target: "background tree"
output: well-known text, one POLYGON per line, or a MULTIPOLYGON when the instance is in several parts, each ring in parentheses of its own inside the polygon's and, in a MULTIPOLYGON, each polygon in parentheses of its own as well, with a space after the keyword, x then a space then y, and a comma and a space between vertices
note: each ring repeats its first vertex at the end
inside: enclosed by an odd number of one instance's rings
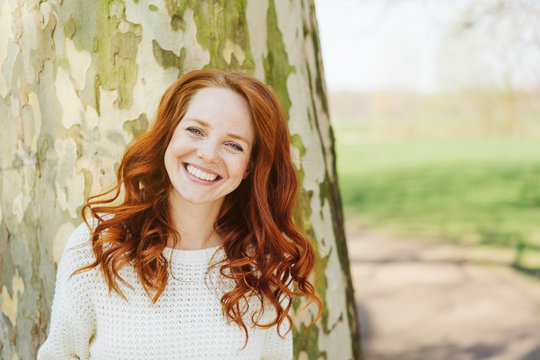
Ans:
POLYGON ((320 255, 314 285, 326 304, 321 320, 304 337, 303 330, 314 316, 313 307, 300 313, 301 301, 295 301, 295 358, 360 359, 360 345, 335 167, 334 140, 329 120, 325 86, 313 0, 291 1, 257 0, 218 1, 170 0, 141 1, 130 0, 60 1, 16 0, 0 2, 0 111, 3 129, 0 133, 1 170, 0 243, 0 359, 34 359, 37 348, 45 339, 54 291, 55 271, 67 238, 80 222, 79 212, 86 197, 112 184, 121 154, 131 139, 149 126, 161 94, 174 80, 187 71, 203 67, 246 70, 269 84, 276 90, 289 117, 293 155, 302 186, 296 219, 313 241, 320 255))
POLYGON ((494 0, 476 1, 470 0, 465 2, 450 24, 442 40, 439 57, 439 79, 447 91, 461 93, 463 100, 471 99, 475 102, 474 110, 482 117, 486 131, 493 133, 523 133, 527 125, 523 123, 523 110, 539 99, 540 85, 540 2, 533 0, 494 0))

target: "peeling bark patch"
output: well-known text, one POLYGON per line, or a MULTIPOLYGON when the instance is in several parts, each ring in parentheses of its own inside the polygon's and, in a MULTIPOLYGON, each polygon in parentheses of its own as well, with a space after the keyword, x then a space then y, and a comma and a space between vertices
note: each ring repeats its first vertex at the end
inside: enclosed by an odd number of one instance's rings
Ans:
POLYGON ((30 145, 29 143, 32 153, 35 153, 37 150, 37 146, 38 138, 41 133, 42 125, 42 120, 40 107, 39 100, 37 96, 34 92, 28 93, 28 104, 31 108, 32 117, 33 125, 32 131, 28 132, 31 134, 30 145))
POLYGON ((75 34, 76 30, 76 25, 74 21, 72 16, 70 16, 69 20, 65 23, 63 28, 64 30, 64 34, 65 34, 67 38, 72 39, 75 34))
POLYGON ((291 145, 297 149, 298 149, 299 153, 299 156, 302 157, 305 155, 306 151, 306 149, 299 134, 295 134, 290 137, 291 145))
POLYGON ((52 252, 54 262, 58 265, 60 261, 66 244, 69 237, 73 232, 75 228, 69 221, 68 223, 62 224, 56 233, 54 238, 52 252))
POLYGON ((174 31, 180 30, 185 31, 184 12, 187 6, 187 2, 184 2, 176 0, 165 0, 166 7, 171 19, 170 24, 174 31))
POLYGON ((56 51, 53 38, 53 34, 55 30, 58 20, 57 15, 51 12, 49 14, 48 20, 46 24, 41 31, 38 31, 37 48, 35 52, 39 61, 39 67, 37 68, 37 72, 41 72, 43 69, 45 61, 55 62, 57 57, 56 51))
POLYGON ((306 336, 304 336, 306 329, 306 325, 301 323, 301 328, 298 330, 297 335, 293 337, 293 354, 295 359, 328 359, 328 355, 326 351, 321 351, 319 348, 319 338, 320 332, 315 325, 315 329, 310 328, 310 329, 306 336))
POLYGON ((107 90, 117 89, 119 95, 118 104, 120 108, 128 108, 132 105, 133 97, 132 91, 137 79, 137 71, 136 56, 139 45, 141 41, 141 30, 140 25, 134 24, 126 21, 125 16, 125 4, 118 1, 110 2, 104 0, 96 1, 96 6, 102 14, 109 14, 109 16, 101 16, 97 17, 95 42, 96 54, 96 63, 100 78, 101 86, 107 90), (120 27, 121 22, 124 28, 122 33, 120 27))
POLYGON ((68 73, 63 68, 58 68, 58 70, 55 82, 56 95, 59 96, 58 100, 62 105, 62 117, 61 117, 63 126, 67 129, 71 128, 74 124, 80 124, 82 115, 83 117, 82 105, 78 96, 74 88, 68 73))
POLYGON ((171 67, 179 69, 179 74, 182 74, 183 70, 183 64, 186 54, 185 48, 180 49, 180 55, 178 56, 172 51, 162 49, 158 42, 156 40, 152 40, 152 44, 153 54, 156 61, 162 68, 166 69, 171 67))
POLYGON ((230 64, 233 59, 231 58, 234 56, 236 62, 241 64, 244 62, 245 58, 245 54, 241 46, 233 42, 227 38, 225 46, 223 50, 223 57, 228 64, 230 64))
MULTIPOLYGON (((8 52, 8 46, 12 43, 13 39, 12 32, 10 24, 12 23, 8 1, 3 1, 0 6, 1 6, 0 15, 0 32, 3 36, 0 36, 0 65, 4 65, 4 62, 7 58, 9 53, 10 57, 17 55, 12 53, 8 52)), ((12 68, 9 66, 0 66, 0 97, 5 97, 7 94, 7 82, 4 76, 2 69, 3 67, 7 70, 12 68)))
POLYGON ((86 85, 86 75, 91 63, 91 54, 87 51, 79 51, 76 49, 73 41, 69 39, 65 39, 65 49, 67 58, 70 66, 69 67, 71 75, 76 84, 77 90, 83 90, 86 85))
POLYGON ((189 0, 182 2, 171 0, 166 0, 167 9, 171 18, 171 27, 175 30, 181 29, 185 30, 184 12, 189 8, 193 11, 193 17, 197 27, 197 42, 210 53, 210 62, 207 67, 223 69, 240 69, 252 73, 255 67, 250 48, 246 10, 247 6, 246 0, 218 1, 218 5, 212 1, 203 1, 189 0), (232 44, 237 44, 244 54, 244 57, 237 51, 232 51, 228 60, 227 40, 232 44))
MULTIPOLYGON (((322 54, 320 48, 320 43, 318 35, 318 28, 315 13, 314 4, 310 4, 310 29, 314 33, 310 35, 314 52, 316 58, 315 61, 316 70, 315 74, 316 78, 316 92, 323 107, 326 116, 329 116, 328 105, 326 94, 326 89, 324 83, 322 65, 322 54)), ((305 32, 304 30, 304 34, 307 35, 305 32)))
MULTIPOLYGON (((300 225, 306 235, 311 241, 314 247, 316 256, 316 266, 314 272, 314 285, 316 292, 323 299, 323 311, 319 323, 322 324, 322 331, 317 325, 310 328, 308 333, 304 334, 305 325, 303 323, 301 331, 297 331, 297 341, 295 341, 295 351, 306 350, 311 351, 309 347, 311 343, 315 344, 314 349, 319 349, 318 341, 319 333, 329 334, 328 327, 329 310, 325 300, 327 293, 328 284, 325 272, 331 252, 325 255, 321 254, 318 244, 316 235, 313 227, 311 218, 312 214, 312 205, 313 191, 307 191, 302 188, 299 192, 297 199, 297 208, 295 212, 295 223, 300 225)), ((294 297, 293 306, 296 313, 301 307, 302 299, 294 297)), ((317 357, 310 353, 310 359, 316 359, 317 357)), ((299 356, 299 352, 295 352, 295 357, 299 356)))
POLYGON ((13 200, 12 209, 12 213, 16 218, 18 222, 21 222, 24 217, 24 213, 26 209, 27 204, 23 204, 24 198, 22 193, 18 193, 13 200))
POLYGON ((58 156, 58 160, 55 179, 55 188, 58 204, 61 209, 68 211, 72 218, 77 218, 77 208, 82 205, 84 201, 82 191, 73 191, 73 189, 84 189, 84 175, 77 172, 77 148, 75 142, 71 137, 65 140, 57 139, 54 144, 54 148, 58 156))
POLYGON ((17 325, 16 324, 16 320, 18 312, 18 294, 22 295, 25 289, 23 279, 19 276, 18 269, 12 279, 12 289, 11 296, 5 285, 2 286, 1 297, 1 303, 0 308, 3 313, 7 316, 13 326, 17 325))
POLYGON ((129 134, 133 137, 137 136, 143 132, 147 131, 149 123, 146 114, 141 114, 137 119, 125 121, 122 126, 123 130, 129 134))
POLYGON ((328 255, 324 256, 319 256, 317 260, 318 266, 317 271, 320 271, 322 276, 318 276, 316 281, 314 285, 317 293, 323 296, 323 301, 324 305, 321 317, 321 322, 323 329, 324 334, 330 334, 328 322, 329 316, 329 311, 327 301, 324 300, 327 294, 328 282, 327 276, 324 275, 324 272, 328 266, 328 262, 331 254, 331 250, 328 255))

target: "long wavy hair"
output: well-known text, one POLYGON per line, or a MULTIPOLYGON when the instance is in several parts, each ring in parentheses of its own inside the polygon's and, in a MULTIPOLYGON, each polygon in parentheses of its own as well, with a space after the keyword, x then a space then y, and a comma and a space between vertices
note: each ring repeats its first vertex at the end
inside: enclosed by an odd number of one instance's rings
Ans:
POLYGON ((276 318, 268 324, 260 324, 253 313, 251 319, 254 325, 265 328, 280 324, 286 319, 290 321, 290 327, 283 336, 292 329, 292 319, 289 313, 293 296, 306 296, 318 305, 318 313, 310 326, 318 320, 322 312, 322 303, 308 279, 315 265, 316 256, 313 247, 293 222, 291 217, 298 187, 297 178, 290 154, 288 129, 284 113, 271 89, 250 75, 240 72, 227 72, 216 70, 196 70, 185 74, 168 88, 161 99, 153 125, 149 131, 137 137, 126 149, 118 169, 116 185, 108 191, 91 197, 82 209, 83 218, 91 232, 91 239, 95 262, 78 270, 73 274, 101 266, 109 291, 113 290, 125 299, 117 281, 131 287, 119 274, 119 269, 128 264, 133 265, 147 294, 155 303, 165 289, 169 275, 168 261, 163 254, 168 239, 180 240, 179 232, 174 228, 169 203, 169 194, 172 188, 164 163, 165 152, 174 131, 186 112, 191 100, 200 89, 211 87, 231 89, 245 98, 249 105, 256 135, 250 159, 252 166, 249 174, 234 191, 226 196, 214 227, 215 231, 224 239, 223 248, 227 258, 219 263, 221 276, 234 280, 235 288, 221 297, 223 314, 244 329, 247 344, 248 332, 244 319, 247 309, 241 301, 255 296, 261 303, 266 299, 275 309, 276 318), (93 227, 88 224, 87 211, 93 219, 93 227), (291 290, 293 284, 298 292, 291 290))

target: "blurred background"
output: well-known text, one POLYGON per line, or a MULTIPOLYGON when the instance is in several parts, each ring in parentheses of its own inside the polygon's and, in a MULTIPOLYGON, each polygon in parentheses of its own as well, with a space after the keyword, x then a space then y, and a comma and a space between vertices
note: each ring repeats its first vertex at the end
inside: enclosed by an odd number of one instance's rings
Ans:
POLYGON ((345 211, 349 250, 366 359, 512 359, 527 360, 540 359, 540 0, 315 0, 331 113, 336 139, 338 174, 345 211))

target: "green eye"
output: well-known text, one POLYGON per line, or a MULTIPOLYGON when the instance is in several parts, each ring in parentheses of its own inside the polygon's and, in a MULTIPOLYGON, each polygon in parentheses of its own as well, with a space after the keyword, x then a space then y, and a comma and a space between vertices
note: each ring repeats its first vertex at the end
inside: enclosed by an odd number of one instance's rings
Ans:
POLYGON ((200 129, 193 127, 190 127, 186 128, 186 131, 190 132, 190 133, 198 135, 202 135, 202 131, 200 129))
POLYGON ((238 151, 243 152, 243 148, 239 145, 235 143, 229 143, 228 145, 234 149, 238 151))

